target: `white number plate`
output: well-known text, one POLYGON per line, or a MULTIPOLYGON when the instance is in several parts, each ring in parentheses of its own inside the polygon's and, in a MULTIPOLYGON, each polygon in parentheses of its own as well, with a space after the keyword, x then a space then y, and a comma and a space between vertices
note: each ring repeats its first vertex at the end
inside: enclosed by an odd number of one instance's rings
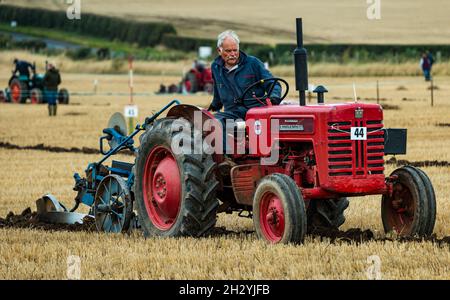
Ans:
POLYGON ((126 107, 125 105, 124 113, 125 117, 137 117, 138 115, 138 107, 134 105, 127 105, 126 107))
POLYGON ((351 140, 367 140, 367 128, 365 127, 351 127, 351 140))

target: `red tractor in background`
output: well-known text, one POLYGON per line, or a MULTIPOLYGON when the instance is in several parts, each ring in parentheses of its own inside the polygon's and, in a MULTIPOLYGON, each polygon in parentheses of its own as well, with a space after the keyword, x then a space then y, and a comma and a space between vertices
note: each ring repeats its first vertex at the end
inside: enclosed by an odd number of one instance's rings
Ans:
POLYGON ((188 70, 183 76, 182 80, 177 84, 171 84, 168 86, 161 84, 159 90, 155 93, 159 94, 163 94, 170 93, 168 94, 180 93, 184 94, 188 93, 193 94, 199 92, 205 92, 209 94, 213 94, 213 81, 211 68, 207 66, 206 62, 195 60, 191 69, 188 70))
POLYGON ((213 81, 211 69, 207 66, 205 62, 200 61, 196 60, 193 66, 185 75, 182 83, 187 93, 195 93, 201 91, 208 92, 206 93, 213 94, 213 81))

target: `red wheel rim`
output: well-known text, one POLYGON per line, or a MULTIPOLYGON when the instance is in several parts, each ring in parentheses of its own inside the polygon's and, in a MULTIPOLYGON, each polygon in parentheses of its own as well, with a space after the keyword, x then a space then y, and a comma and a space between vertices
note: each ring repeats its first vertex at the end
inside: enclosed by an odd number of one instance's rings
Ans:
POLYGON ((176 160, 170 150, 162 146, 158 146, 153 149, 147 159, 144 172, 143 181, 143 192, 145 205, 149 218, 156 227, 162 230, 167 230, 171 228, 176 221, 180 206, 181 200, 181 183, 180 174, 176 160))
POLYGON ((11 92, 11 97, 13 101, 17 103, 20 102, 21 94, 21 89, 19 85, 15 83, 13 84, 12 84, 10 88, 11 92))
POLYGON ((386 219, 389 227, 394 230, 399 234, 403 235, 407 235, 411 232, 414 219, 416 205, 410 190, 404 185, 400 183, 396 183, 393 188, 393 193, 392 197, 388 198, 386 210, 386 219))
POLYGON ((266 192, 263 196, 261 200, 260 207, 260 220, 261 228, 262 232, 268 241, 275 243, 279 242, 282 238, 284 233, 285 225, 285 220, 283 207, 281 201, 277 195, 271 192, 266 192))

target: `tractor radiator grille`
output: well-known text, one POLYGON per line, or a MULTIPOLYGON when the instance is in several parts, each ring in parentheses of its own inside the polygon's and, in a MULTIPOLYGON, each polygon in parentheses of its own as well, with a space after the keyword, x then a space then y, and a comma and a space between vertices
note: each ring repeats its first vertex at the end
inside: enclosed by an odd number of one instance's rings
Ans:
POLYGON ((384 170, 384 133, 382 129, 383 125, 381 120, 354 120, 356 121, 338 122, 328 122, 328 171, 330 176, 347 176, 364 177, 375 174, 383 174, 384 170), (367 140, 363 140, 359 141, 350 139, 350 127, 367 127, 367 140))

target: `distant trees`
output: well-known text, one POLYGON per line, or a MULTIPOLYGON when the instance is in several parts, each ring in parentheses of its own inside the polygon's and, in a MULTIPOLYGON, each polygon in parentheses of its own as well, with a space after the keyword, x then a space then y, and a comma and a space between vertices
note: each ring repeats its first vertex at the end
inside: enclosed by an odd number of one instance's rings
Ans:
POLYGON ((25 8, 7 5, 1 5, 0 10, 0 22, 6 22, 17 21, 18 25, 38 27, 61 30, 99 37, 105 38, 111 40, 116 40, 130 43, 134 43, 140 46, 154 46, 160 44, 164 34, 176 34, 175 28, 170 24, 154 22, 139 22, 112 17, 84 13, 81 20, 69 20, 66 15, 65 11, 55 11, 33 8, 25 8))

